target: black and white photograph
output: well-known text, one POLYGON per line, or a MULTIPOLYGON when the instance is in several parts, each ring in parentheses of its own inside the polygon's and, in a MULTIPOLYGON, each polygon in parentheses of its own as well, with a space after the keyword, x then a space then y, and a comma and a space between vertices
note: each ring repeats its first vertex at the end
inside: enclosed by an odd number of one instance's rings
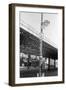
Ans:
POLYGON ((31 85, 48 84, 63 83, 64 81, 64 7, 58 6, 53 6, 39 5, 21 4, 11 4, 10 7, 10 33, 9 31, 10 39, 10 53, 9 60, 10 58, 9 65, 10 65, 9 70, 9 79, 10 85, 17 85, 15 86, 22 85, 31 85))
POLYGON ((39 12, 41 13, 32 12, 34 13, 28 12, 19 12, 19 21, 20 37, 20 69, 19 67, 20 71, 20 78, 27 77, 25 78, 30 77, 42 77, 57 76, 58 74, 58 31, 57 27, 58 29, 58 24, 57 22, 58 18, 57 13, 51 13, 45 12, 47 13, 39 12))

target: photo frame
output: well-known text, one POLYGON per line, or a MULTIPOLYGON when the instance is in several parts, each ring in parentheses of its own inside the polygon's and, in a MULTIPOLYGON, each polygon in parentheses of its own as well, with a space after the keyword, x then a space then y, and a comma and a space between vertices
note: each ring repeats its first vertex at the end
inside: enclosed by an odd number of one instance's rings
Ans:
POLYGON ((60 6, 46 5, 40 5, 26 4, 22 4, 12 3, 14 4, 9 4, 9 84, 10 86, 14 86, 37 85, 51 84, 55 84, 64 83, 64 6, 60 6))

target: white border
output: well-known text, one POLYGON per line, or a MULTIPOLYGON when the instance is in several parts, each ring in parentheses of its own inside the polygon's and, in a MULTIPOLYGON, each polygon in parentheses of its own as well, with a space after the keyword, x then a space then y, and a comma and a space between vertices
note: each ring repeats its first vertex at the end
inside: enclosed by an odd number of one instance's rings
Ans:
POLYGON ((15 10, 15 84, 30 83, 46 82, 63 81, 62 80, 62 9, 55 9, 41 8, 36 8, 22 7, 16 7, 15 10), (28 78, 19 78, 19 11, 23 11, 36 12, 43 12, 54 13, 58 13, 58 22, 59 20, 58 25, 58 76, 48 77, 43 77, 39 78, 41 77, 38 77, 34 78, 36 77, 28 78))

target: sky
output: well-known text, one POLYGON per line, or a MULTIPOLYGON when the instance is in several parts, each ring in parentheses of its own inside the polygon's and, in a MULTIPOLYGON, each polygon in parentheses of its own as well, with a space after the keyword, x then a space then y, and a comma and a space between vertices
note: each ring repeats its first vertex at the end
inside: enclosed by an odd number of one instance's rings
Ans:
MULTIPOLYGON (((51 44, 57 48, 58 48, 58 14, 56 13, 43 13, 43 23, 46 19, 47 20, 51 23, 49 24, 48 25, 48 26, 44 28, 43 29, 43 37, 45 41, 51 44)), ((38 34, 40 34, 41 28, 41 13, 27 12, 21 12, 19 13, 20 17, 19 18, 21 19, 19 19, 22 24, 23 22, 23 21, 29 26, 27 27, 32 27, 34 32, 38 34)), ((29 29, 29 31, 30 31, 30 30, 29 29)))

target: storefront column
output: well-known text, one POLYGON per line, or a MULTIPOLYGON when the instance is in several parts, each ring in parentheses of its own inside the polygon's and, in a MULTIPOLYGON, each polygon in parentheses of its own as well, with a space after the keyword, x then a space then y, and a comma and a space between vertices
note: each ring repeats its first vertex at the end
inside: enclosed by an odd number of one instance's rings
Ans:
POLYGON ((50 70, 50 58, 48 58, 48 70, 50 70))
POLYGON ((55 61, 56 61, 54 58, 54 70, 56 66, 55 63, 56 65, 55 61))

